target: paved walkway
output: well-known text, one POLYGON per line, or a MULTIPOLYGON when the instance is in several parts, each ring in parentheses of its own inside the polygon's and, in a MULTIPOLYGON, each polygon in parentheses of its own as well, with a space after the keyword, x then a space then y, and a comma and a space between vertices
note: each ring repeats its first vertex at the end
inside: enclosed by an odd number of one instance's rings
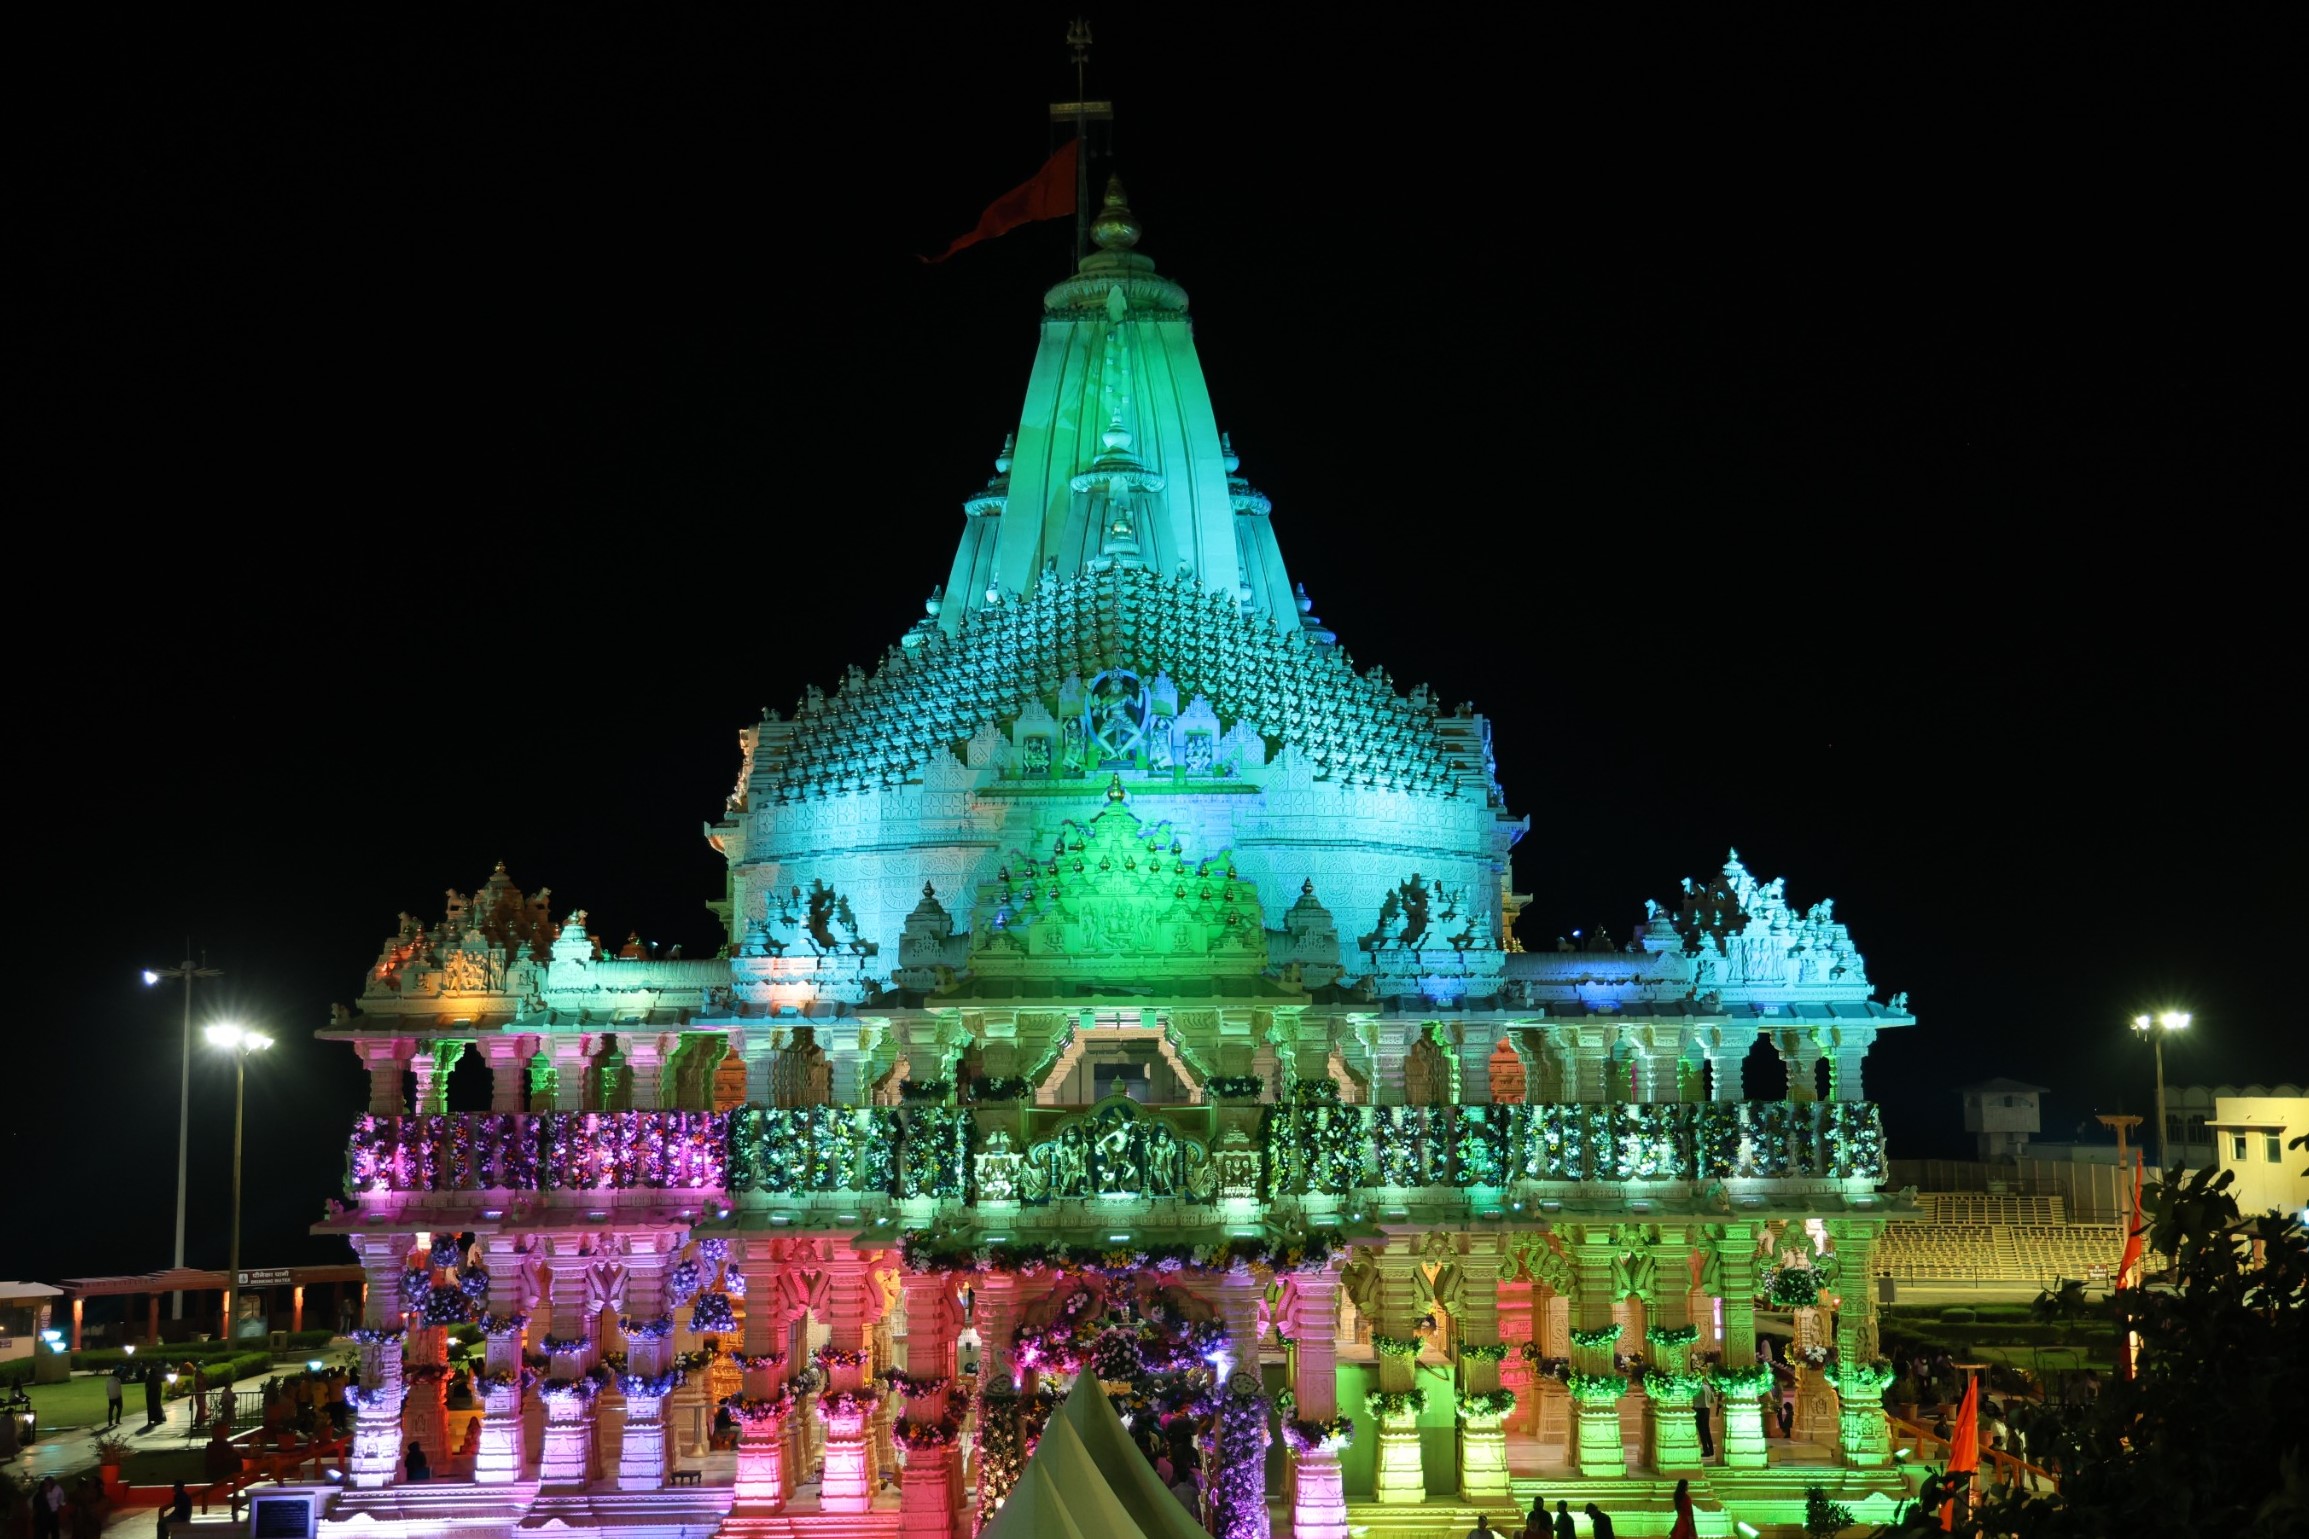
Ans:
MULTIPOLYGON (((23 1449, 8 1470, 35 1481, 53 1475, 68 1485, 76 1475, 97 1465, 96 1440, 106 1429, 100 1426, 43 1432, 38 1441, 23 1449)), ((193 1399, 190 1395, 163 1403, 163 1423, 145 1431, 142 1385, 128 1385, 123 1424, 117 1430, 137 1449, 173 1450, 191 1447, 193 1399)), ((155 1521, 152 1507, 132 1507, 114 1512, 106 1524, 107 1532, 141 1524, 141 1532, 151 1532, 155 1521)), ((283 1370, 276 1369, 238 1381, 234 1391, 260 1392, 265 1379, 276 1376, 283 1370)), ((231 1526, 222 1505, 209 1516, 218 1525, 231 1526)))

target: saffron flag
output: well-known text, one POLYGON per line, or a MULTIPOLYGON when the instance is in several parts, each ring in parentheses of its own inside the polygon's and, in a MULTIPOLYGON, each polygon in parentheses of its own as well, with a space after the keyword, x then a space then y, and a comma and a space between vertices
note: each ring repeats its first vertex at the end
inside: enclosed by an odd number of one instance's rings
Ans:
POLYGON ((1076 212, 1076 187, 1079 140, 1070 140, 1058 149, 1035 175, 988 205, 975 228, 956 238, 945 251, 936 256, 919 258, 925 265, 943 262, 958 252, 981 241, 997 237, 1026 223, 1068 216, 1076 212))
POLYGON ((2145 1226, 2141 1216, 2142 1186, 2142 1163, 2136 1151, 2135 1177, 2131 1213, 2131 1227, 2124 1247, 2115 1285, 2119 1289, 2126 1287, 2133 1271, 2141 1259, 2145 1226))
MULTIPOLYGON (((1959 1406, 1951 1438, 1945 1473, 1977 1473, 1979 1457, 1978 1376, 1968 1377, 1966 1389, 1959 1406)), ((1953 1531, 1955 1502, 1943 1503, 1941 1514, 1941 1528, 1953 1531)))

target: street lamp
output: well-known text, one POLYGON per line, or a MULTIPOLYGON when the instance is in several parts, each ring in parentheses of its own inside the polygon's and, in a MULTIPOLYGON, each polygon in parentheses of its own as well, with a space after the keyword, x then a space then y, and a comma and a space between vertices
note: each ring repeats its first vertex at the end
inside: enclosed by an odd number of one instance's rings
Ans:
MULTIPOLYGON (((144 969, 141 977, 149 988, 167 980, 181 979, 184 984, 184 997, 180 1084, 180 1111, 174 1268, 181 1271, 185 1265, 186 1196, 187 1190, 190 1068, 192 1053, 192 986, 195 979, 220 977, 222 971, 201 965, 192 957, 192 946, 188 936, 185 960, 174 968, 144 969)), ((180 1289, 171 1293, 171 1319, 182 1321, 184 1292, 180 1289)))
POLYGON ((228 1344, 233 1338, 236 1317, 240 1232, 243 1111, 245 1086, 245 1067, 248 1056, 272 1046, 270 1037, 234 1024, 222 1023, 206 1027, 205 1037, 211 1044, 234 1052, 236 1074, 231 1225, 228 1252, 227 1285, 224 1291, 224 1333, 228 1344))
POLYGON ((2152 1015, 2144 1013, 2133 1017, 2132 1026, 2135 1031, 2149 1038, 2154 1047, 2155 1067, 2155 1108, 2161 1169, 2170 1169, 2169 1142, 2162 1063, 2162 1043, 2166 1035, 2186 1029, 2193 1018, 2186 1012, 2168 1010, 2152 1015))

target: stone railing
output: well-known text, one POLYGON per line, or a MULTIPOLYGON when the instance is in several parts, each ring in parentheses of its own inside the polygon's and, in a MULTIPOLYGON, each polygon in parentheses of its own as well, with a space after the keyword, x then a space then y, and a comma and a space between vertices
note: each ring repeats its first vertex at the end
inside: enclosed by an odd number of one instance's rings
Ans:
MULTIPOLYGON (((348 1153, 347 1193, 648 1190, 939 1199, 971 1202, 1017 1192, 1003 1184, 979 1190, 990 1167, 1028 1152, 1013 1112, 936 1106, 745 1108, 726 1113, 659 1111, 448 1114, 357 1118, 348 1153)), ((1347 1106, 1319 1093, 1257 1109, 1264 1128, 1256 1153, 1257 1196, 1343 1196, 1373 1189, 1502 1188, 1521 1182, 1690 1182, 1732 1178, 1883 1181, 1883 1136, 1877 1107, 1864 1102, 1394 1107, 1347 1106)), ((1185 1195, 1187 1186, 1131 1186, 1131 1195, 1185 1195)), ((1122 1164, 1159 1179, 1161 1159, 1122 1164)))

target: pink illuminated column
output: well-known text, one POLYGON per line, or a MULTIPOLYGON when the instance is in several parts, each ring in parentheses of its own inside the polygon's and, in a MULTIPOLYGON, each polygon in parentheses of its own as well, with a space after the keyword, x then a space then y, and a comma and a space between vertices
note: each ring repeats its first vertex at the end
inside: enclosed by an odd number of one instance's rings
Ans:
MULTIPOLYGON (((1336 1343, 1339 1321, 1339 1280, 1336 1272, 1325 1271, 1296 1275, 1286 1330, 1295 1340, 1292 1388, 1302 1420, 1329 1420, 1337 1415, 1336 1343)), ((1338 1451, 1330 1447, 1316 1447, 1292 1452, 1293 1532, 1295 1539, 1347 1539, 1347 1517, 1338 1451)), ((1359 1429, 1366 1436, 1374 1429, 1359 1429)))
POLYGON ((844 1248, 829 1265, 829 1380, 819 1408, 827 1431, 820 1494, 821 1510, 831 1513, 861 1513, 870 1510, 872 1493, 866 1419, 872 1407, 872 1364, 868 1361, 867 1326, 877 1288, 868 1274, 868 1262, 844 1248))
POLYGON ((411 1245, 410 1234, 355 1235, 351 1240, 365 1274, 367 1306, 359 1348, 359 1385, 354 1403, 356 1418, 349 1468, 350 1484, 359 1489, 379 1489, 395 1482, 403 1449, 401 1434, 403 1402, 401 1280, 411 1245))
POLYGON ((617 1487, 625 1492, 662 1489, 669 1462, 663 1409, 672 1385, 672 1321, 665 1308, 665 1279, 679 1235, 661 1231, 628 1234, 625 1246, 627 1329, 626 1336, 627 1367, 619 1383, 625 1398, 625 1417, 619 1447, 617 1487))
MULTIPOLYGON (((949 1396, 943 1389, 907 1399, 899 1438, 906 1450, 901 1479, 900 1533, 910 1539, 954 1539, 960 1498, 957 1445, 944 1429, 949 1396)), ((908 1274, 902 1277, 907 1323, 907 1374, 915 1382, 949 1380, 953 1374, 956 1313, 951 1280, 940 1274, 908 1274)))
POLYGON ((483 1413, 474 1473, 476 1483, 501 1484, 517 1481, 521 1474, 524 1412, 523 1353, 527 1323, 523 1257, 517 1237, 497 1235, 484 1238, 482 1262, 490 1281, 489 1310, 483 1321, 486 1354, 481 1392, 483 1413))
POLYGON ((538 1387, 545 1406, 546 1420, 539 1478, 543 1484, 567 1487, 584 1485, 591 1475, 595 1391, 587 1375, 593 1364, 591 1333, 592 1298, 587 1288, 589 1259, 583 1252, 583 1235, 556 1233, 547 1237, 551 1258, 548 1379, 538 1387))
POLYGON ((790 1493, 783 1434, 790 1376, 796 1365, 787 1360, 789 1327, 793 1314, 790 1287, 774 1241, 761 1235, 733 1241, 730 1262, 745 1280, 745 1302, 742 1392, 737 1415, 740 1431, 734 1500, 748 1511, 778 1511, 784 1506, 790 1493))

